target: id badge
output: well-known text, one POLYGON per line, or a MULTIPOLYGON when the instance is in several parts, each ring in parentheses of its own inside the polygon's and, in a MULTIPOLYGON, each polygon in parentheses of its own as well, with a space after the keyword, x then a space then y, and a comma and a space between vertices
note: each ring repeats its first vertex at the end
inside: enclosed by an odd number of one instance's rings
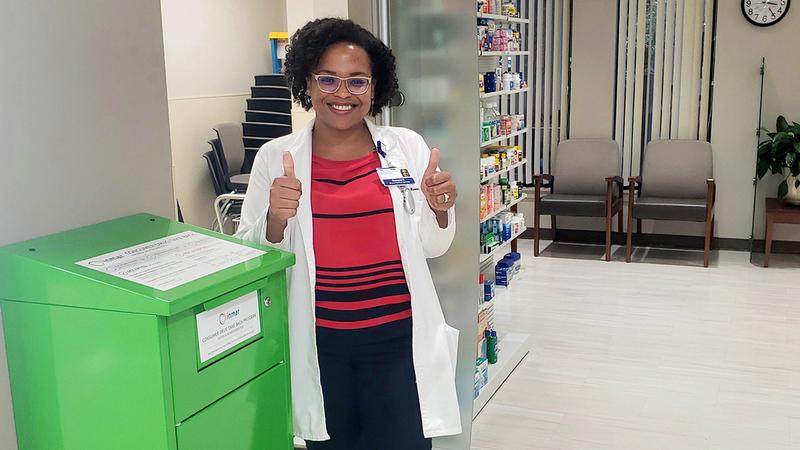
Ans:
POLYGON ((415 184, 415 181, 407 169, 395 168, 377 168, 377 173, 383 185, 388 187, 391 186, 410 186, 415 184))

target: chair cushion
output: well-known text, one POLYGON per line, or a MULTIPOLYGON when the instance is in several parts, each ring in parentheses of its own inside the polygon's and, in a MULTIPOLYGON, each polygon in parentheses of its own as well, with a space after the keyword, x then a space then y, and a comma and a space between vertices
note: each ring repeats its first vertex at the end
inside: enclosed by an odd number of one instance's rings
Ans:
POLYGON ((607 189, 606 177, 621 175, 620 152, 619 144, 610 140, 588 139, 569 139, 559 143, 555 154, 553 194, 604 195, 607 189))
POLYGON ((708 142, 696 140, 657 140, 649 143, 645 148, 642 172, 642 197, 685 198, 705 198, 707 194, 707 185, 706 180, 713 177, 713 168, 712 147, 708 142))
POLYGON ((244 174, 240 174, 232 175, 230 178, 232 183, 241 184, 245 185, 249 184, 250 175, 251 174, 248 173, 244 174))
POLYGON ((567 216, 600 217, 605 217, 606 213, 606 199, 605 195, 587 195, 565 194, 550 194, 541 198, 539 213, 544 215, 567 216))
POLYGON ((657 197, 642 197, 635 200, 633 212, 634 218, 639 219, 673 220, 699 222, 704 222, 706 219, 706 199, 689 199, 657 197))

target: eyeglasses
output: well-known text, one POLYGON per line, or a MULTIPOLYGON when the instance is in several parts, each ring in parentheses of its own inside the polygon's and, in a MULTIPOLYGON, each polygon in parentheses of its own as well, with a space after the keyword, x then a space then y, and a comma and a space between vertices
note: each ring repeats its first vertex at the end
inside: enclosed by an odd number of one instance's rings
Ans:
POLYGON ((332 94, 337 92, 341 86, 341 84, 344 80, 347 91, 351 94, 358 95, 366 93, 372 81, 371 77, 352 77, 342 78, 337 76, 324 74, 312 74, 321 92, 329 94, 332 94))

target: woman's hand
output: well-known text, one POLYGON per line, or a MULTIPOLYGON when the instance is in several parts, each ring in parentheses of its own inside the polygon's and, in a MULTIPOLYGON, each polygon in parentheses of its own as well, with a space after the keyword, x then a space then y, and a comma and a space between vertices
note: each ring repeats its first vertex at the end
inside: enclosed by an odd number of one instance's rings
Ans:
POLYGON ((453 207, 458 195, 456 186, 449 172, 437 172, 440 156, 440 152, 438 148, 432 148, 429 162, 425 172, 422 177, 421 188, 431 209, 437 213, 437 220, 442 228, 447 227, 447 217, 446 212, 453 207))
POLYGON ((270 205, 267 214, 267 240, 273 243, 277 243, 283 240, 284 231, 288 223, 289 219, 296 216, 300 198, 302 194, 302 187, 300 181, 295 177, 294 162, 290 152, 285 152, 283 155, 284 176, 275 178, 270 190, 270 205))

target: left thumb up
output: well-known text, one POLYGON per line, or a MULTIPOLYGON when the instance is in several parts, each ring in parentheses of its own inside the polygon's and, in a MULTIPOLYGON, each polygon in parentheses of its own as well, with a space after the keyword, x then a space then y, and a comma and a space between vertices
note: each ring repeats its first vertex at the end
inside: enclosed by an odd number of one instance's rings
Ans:
POLYGON ((430 158, 426 169, 423 175, 423 181, 428 185, 433 184, 430 182, 432 177, 436 172, 439 165, 440 157, 440 152, 438 148, 433 148, 431 151, 430 158))

